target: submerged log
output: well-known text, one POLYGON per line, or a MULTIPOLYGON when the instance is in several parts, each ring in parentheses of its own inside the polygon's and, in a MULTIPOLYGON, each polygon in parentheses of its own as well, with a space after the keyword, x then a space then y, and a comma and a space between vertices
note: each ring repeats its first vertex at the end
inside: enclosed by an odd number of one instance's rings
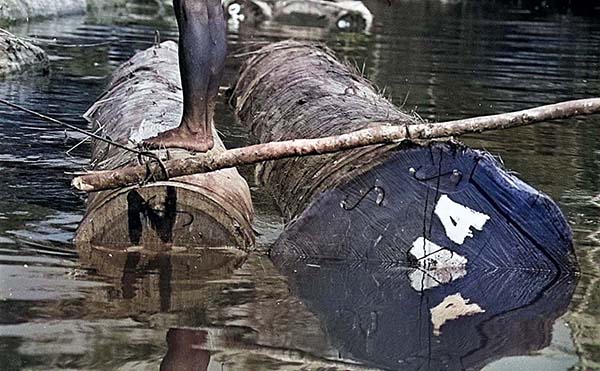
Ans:
POLYGON ((422 282, 420 270, 403 268, 390 264, 371 264, 367 262, 346 262, 285 259, 278 255, 275 262, 288 279, 290 290, 317 315, 331 345, 337 349, 341 357, 363 362, 367 366, 378 369, 427 370, 479 370, 494 360, 510 356, 527 355, 547 347, 551 343, 553 323, 566 312, 578 281, 570 276, 532 270, 474 270, 463 278, 424 292, 416 289, 422 282), (407 334, 404 341, 398 341, 398 334, 407 334))
POLYGON ((49 61, 46 53, 41 48, 0 29, 0 77, 8 74, 21 72, 29 70, 34 70, 42 72, 47 72, 49 68, 49 61))
MULTIPOLYGON (((509 267, 558 271, 571 268, 574 264, 570 227, 556 204, 546 196, 506 172, 491 155, 449 140, 445 142, 404 143, 372 146, 345 152, 305 158, 284 159, 265 163, 257 172, 259 179, 275 198, 289 224, 274 246, 272 254, 286 256, 386 261, 421 267, 427 271, 433 268, 477 266, 486 268, 509 267)), ((373 122, 393 122, 409 126, 419 124, 422 120, 403 112, 381 96, 369 82, 340 62, 326 49, 294 42, 284 42, 265 47, 245 63, 233 95, 238 117, 262 143, 303 138, 324 137, 366 128, 373 122)), ((441 275, 431 282, 458 279, 461 275, 441 275)))
MULTIPOLYGON (((248 185, 233 167, 213 173, 180 177, 143 186, 137 185, 90 194, 86 214, 77 232, 76 239, 84 260, 94 265, 103 265, 108 257, 116 264, 133 269, 131 258, 135 258, 137 265, 153 265, 158 254, 171 254, 170 265, 175 266, 180 263, 184 266, 190 262, 188 257, 179 258, 182 253, 211 255, 216 249, 234 252, 233 257, 239 256, 235 251, 248 251, 254 243, 251 222, 253 212, 248 185), (124 256, 115 256, 115 252, 122 252, 124 256)), ((106 93, 91 108, 85 115, 93 124, 93 131, 125 146, 136 148, 133 144, 179 125, 182 111, 181 87, 177 65, 177 45, 172 42, 165 42, 159 46, 140 52, 116 71, 106 93)), ((92 152, 92 166, 98 170, 114 169, 137 164, 140 160, 135 153, 95 140, 92 152)), ((170 149, 153 152, 160 158, 178 158, 191 155, 187 151, 170 149)), ((215 133, 215 147, 210 153, 217 153, 226 150, 215 133)))
POLYGON ((361 262, 349 263, 331 261, 283 260, 279 256, 275 262, 287 277, 292 293, 298 296, 309 309, 317 315, 331 345, 337 349, 341 357, 357 360, 377 369, 398 369, 400 364, 402 370, 479 370, 492 361, 504 357, 530 354, 551 345, 553 322, 566 312, 578 282, 574 277, 530 270, 473 271, 465 278, 425 292, 415 291, 415 276, 419 275, 416 269, 404 269, 391 265, 377 265, 361 262), (398 334, 406 334, 406 341, 398 341, 398 334))
POLYGON ((355 1, 333 0, 328 1, 314 0, 294 0, 290 1, 272 0, 224 0, 224 4, 230 27, 238 27, 240 23, 270 20, 275 20, 293 23, 296 18, 302 19, 304 22, 317 23, 329 29, 357 32, 370 30, 373 22, 373 15, 362 1, 355 1))
POLYGON ((37 18, 44 18, 80 14, 84 13, 89 9, 98 9, 112 7, 126 4, 125 0, 24 0, 0 0, 0 24, 21 21, 27 21, 37 18))

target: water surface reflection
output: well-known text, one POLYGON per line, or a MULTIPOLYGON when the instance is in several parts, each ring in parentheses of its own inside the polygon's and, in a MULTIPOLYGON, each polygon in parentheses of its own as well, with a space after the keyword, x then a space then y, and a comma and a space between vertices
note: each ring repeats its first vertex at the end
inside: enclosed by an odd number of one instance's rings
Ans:
POLYGON ((363 263, 349 264, 340 262, 288 260, 277 258, 275 263, 288 279, 293 293, 299 296, 311 311, 317 314, 331 343, 339 350, 342 356, 363 361, 370 366, 386 369, 437 370, 480 369, 492 360, 537 351, 549 345, 553 322, 565 312, 575 289, 576 279, 572 276, 546 272, 498 269, 493 271, 473 270, 466 275, 445 285, 434 287, 422 292, 414 286, 414 270, 392 265, 374 265, 363 263))
MULTIPOLYGON (((387 367, 399 359, 428 367, 429 362, 462 362, 475 368, 504 355, 526 354, 546 346, 552 331, 552 352, 529 358, 538 369, 557 357, 567 357, 581 368, 595 369, 600 363, 598 340, 599 258, 600 209, 592 201, 600 192, 600 129, 598 117, 575 121, 567 125, 545 125, 471 136, 466 142, 501 156, 507 166, 559 203, 572 225, 582 273, 566 315, 551 329, 572 294, 573 280, 542 275, 531 281, 527 273, 488 272, 480 279, 497 289, 497 295, 486 298, 474 282, 418 294, 405 284, 408 271, 359 266, 343 274, 336 266, 300 267, 297 274, 289 273, 291 286, 266 257, 254 256, 232 272, 213 272, 193 281, 161 280, 157 272, 136 272, 116 277, 83 269, 70 240, 84 211, 84 196, 70 190, 68 171, 77 171, 88 164, 89 148, 86 144, 68 156, 64 153, 82 138, 0 106, 0 363, 6 369, 107 369, 158 368, 168 351, 166 336, 171 327, 206 331, 212 362, 227 369, 358 368, 350 358, 387 367), (458 291, 486 312, 449 321, 440 326, 440 336, 433 335, 430 309, 458 291), (396 334, 396 341, 379 344, 373 335, 385 334, 388 329, 412 330, 419 343, 420 360, 405 355, 411 345, 406 334, 396 334), (354 295, 361 288, 372 302, 354 300, 349 306, 359 317, 347 311, 335 312, 336 307, 348 306, 342 294, 354 295), (328 303, 320 293, 299 280, 300 276, 331 290, 326 294, 337 301, 328 303), (502 299, 509 287, 501 282, 508 279, 519 288, 519 296, 502 299), (528 337, 512 334, 511 319, 526 326, 528 337), (379 297, 382 292, 410 297, 413 303, 404 307, 394 296, 379 297), (373 321, 372 308, 389 314, 373 321), (569 332, 558 346, 554 337, 569 332), (390 321, 405 312, 408 319, 390 321), (342 279, 354 284, 340 289, 342 279), (378 355, 373 352, 375 344, 383 349, 378 355), (387 283, 378 287, 372 277, 387 283), (402 357, 388 356, 394 350, 402 357)), ((429 119, 443 120, 520 109, 534 105, 600 94, 600 21, 571 15, 534 16, 478 7, 475 1, 466 6, 439 1, 395 1, 392 9, 383 1, 365 1, 375 20, 370 34, 337 33, 317 28, 281 25, 271 21, 257 27, 243 26, 229 35, 231 54, 246 53, 269 41, 292 37, 325 42, 361 70, 399 104, 429 119)), ((44 46, 51 56, 52 70, 49 76, 26 75, 0 80, 1 96, 79 126, 86 126, 80 116, 103 90, 108 77, 115 67, 154 42, 154 29, 160 29, 163 39, 175 39, 174 17, 157 17, 147 9, 136 12, 45 21, 12 27, 11 32, 53 41, 44 46), (88 49, 74 44, 103 44, 88 49)), ((259 250, 267 250, 283 226, 271 199, 254 184, 252 197, 258 212, 259 250)), ((224 103, 218 107, 219 127, 229 148, 248 143, 247 132, 236 124, 224 103)), ((230 59, 224 85, 232 83, 243 57, 230 59)), ((514 365, 493 363, 489 369, 515 369, 514 365)), ((244 168, 243 174, 252 181, 253 168, 244 168)))

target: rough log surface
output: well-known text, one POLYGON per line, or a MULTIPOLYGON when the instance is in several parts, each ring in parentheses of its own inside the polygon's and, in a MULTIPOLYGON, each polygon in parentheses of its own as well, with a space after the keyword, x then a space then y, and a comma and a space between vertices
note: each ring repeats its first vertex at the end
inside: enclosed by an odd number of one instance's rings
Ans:
MULTIPOLYGON (((562 213, 551 199, 506 172, 491 155, 448 141, 373 146, 341 153, 268 162, 258 171, 259 180, 271 191, 289 223, 273 248, 272 255, 341 259, 383 261, 423 267, 425 281, 418 285, 420 291, 462 277, 467 273, 460 270, 449 276, 429 271, 429 267, 444 264, 452 267, 477 266, 492 270, 499 267, 551 271, 567 270, 574 266, 571 231, 562 213)), ((362 129, 372 122, 390 121, 416 128, 423 121, 404 113, 381 96, 369 82, 341 63, 326 49, 293 42, 282 42, 264 48, 245 63, 233 96, 240 121, 262 142, 321 137, 362 129)))
MULTIPOLYGON (((374 86, 366 79, 360 76, 349 67, 341 64, 329 50, 293 42, 283 42, 261 49, 260 53, 245 63, 234 93, 236 112, 242 124, 248 127, 261 143, 306 138, 315 138, 341 134, 369 127, 372 122, 393 122, 412 125, 420 122, 417 118, 401 111, 378 93, 374 86)), ((288 221, 301 212, 314 195, 349 177, 355 170, 364 171, 384 154, 394 147, 388 145, 370 147, 322 156, 267 162, 259 171, 259 179, 271 190, 288 221)))
MULTIPOLYGON (((89 243, 99 248, 118 249, 136 253, 142 252, 199 251, 205 248, 238 248, 247 251, 253 244, 251 221, 253 213, 248 186, 234 168, 212 173, 175 178, 168 181, 153 183, 143 187, 131 186, 116 190, 89 194, 87 213, 76 235, 76 242, 89 243)), ((177 45, 170 41, 137 54, 117 70, 105 94, 91 108, 85 115, 93 124, 93 131, 109 137, 120 144, 135 148, 134 143, 179 125, 182 111, 182 101, 179 74, 177 67, 177 45)), ((113 169, 137 164, 139 160, 136 154, 95 140, 92 152, 92 166, 99 170, 113 169)), ((189 152, 181 150, 169 150, 168 155, 172 158, 190 156, 189 152)), ((210 153, 224 152, 224 146, 215 132, 215 147, 210 153)), ((159 157, 166 158, 167 154, 164 150, 155 152, 159 157)))
POLYGON ((6 75, 31 70, 37 70, 43 72, 48 71, 49 63, 47 55, 41 48, 1 30, 0 31, 0 77, 6 75))
MULTIPOLYGON (((507 172, 491 155, 452 141, 375 146, 350 152, 306 158, 279 160, 265 164, 258 175, 281 207, 289 222, 270 253, 275 264, 287 278, 291 289, 318 317, 332 345, 344 356, 378 369, 479 369, 498 357, 525 354, 547 347, 551 340, 553 322, 566 311, 577 283, 570 270, 575 266, 569 225, 554 202, 507 172), (468 220, 469 229, 457 239, 457 228, 468 220), (398 334, 410 334, 410 341, 398 341, 398 334)), ((359 129, 371 122, 389 116, 411 127, 418 122, 387 102, 366 82, 334 58, 327 50, 297 43, 281 43, 267 47, 245 63, 234 95, 240 120, 263 142, 309 136, 318 137, 359 129), (350 94, 343 88, 347 86, 357 94, 350 94)))

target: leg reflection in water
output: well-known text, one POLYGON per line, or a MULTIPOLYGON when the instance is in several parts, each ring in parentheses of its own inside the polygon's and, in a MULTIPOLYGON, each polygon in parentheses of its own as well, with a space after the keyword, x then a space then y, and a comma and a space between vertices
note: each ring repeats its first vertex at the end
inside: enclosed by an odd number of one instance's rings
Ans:
POLYGON ((166 338, 168 346, 168 350, 166 355, 161 363, 160 370, 163 371, 207 371, 211 355, 209 351, 203 349, 205 346, 207 338, 207 331, 188 329, 170 329, 167 334, 166 338))

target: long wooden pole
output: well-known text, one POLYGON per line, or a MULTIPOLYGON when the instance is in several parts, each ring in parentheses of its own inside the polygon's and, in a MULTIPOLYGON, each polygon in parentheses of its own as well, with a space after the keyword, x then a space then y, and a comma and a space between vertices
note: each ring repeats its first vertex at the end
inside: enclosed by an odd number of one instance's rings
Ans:
POLYGON ((578 116, 600 113, 600 97, 570 101, 514 112, 439 123, 427 123, 411 125, 398 125, 393 122, 374 122, 371 127, 341 135, 312 139, 301 139, 260 144, 229 150, 214 154, 200 154, 185 158, 165 161, 161 164, 152 161, 145 166, 126 167, 114 170, 90 172, 73 178, 72 185, 79 190, 90 192, 117 188, 152 181, 160 181, 180 176, 209 172, 221 169, 292 157, 324 154, 378 144, 387 144, 405 140, 425 140, 523 126, 541 122, 578 116))

